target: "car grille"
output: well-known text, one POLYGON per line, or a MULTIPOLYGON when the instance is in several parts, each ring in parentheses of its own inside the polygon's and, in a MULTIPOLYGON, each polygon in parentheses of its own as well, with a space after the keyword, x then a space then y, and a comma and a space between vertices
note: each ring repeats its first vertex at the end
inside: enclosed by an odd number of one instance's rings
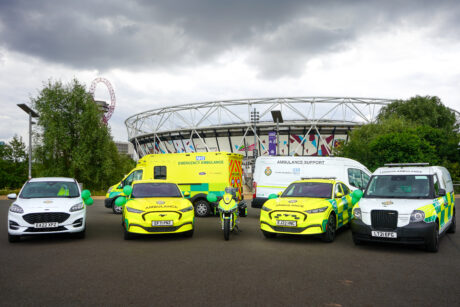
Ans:
POLYGON ((31 227, 27 228, 25 232, 30 232, 34 233, 41 232, 50 232, 63 231, 68 230, 65 227, 61 226, 57 227, 45 228, 35 228, 31 227))
POLYGON ((56 222, 61 223, 68 219, 68 217, 71 215, 67 213, 56 212, 58 213, 52 212, 48 213, 32 213, 24 215, 23 218, 25 221, 31 224, 49 222, 56 222))
POLYGON ((298 233, 302 232, 307 228, 303 228, 285 227, 275 226, 271 226, 272 229, 279 232, 283 232, 298 233))
POLYGON ((183 226, 182 225, 180 226, 175 226, 153 227, 141 227, 145 230, 149 232, 171 232, 176 231, 179 227, 183 226))
POLYGON ((389 210, 372 210, 371 213, 371 218, 372 226, 374 229, 383 230, 393 230, 397 228, 398 213, 397 211, 389 210))

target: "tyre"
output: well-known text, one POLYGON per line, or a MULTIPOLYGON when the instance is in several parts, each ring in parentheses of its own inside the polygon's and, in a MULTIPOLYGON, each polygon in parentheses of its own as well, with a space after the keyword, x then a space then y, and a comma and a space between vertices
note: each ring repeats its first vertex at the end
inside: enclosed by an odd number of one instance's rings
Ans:
POLYGON ((230 221, 229 219, 225 219, 224 222, 224 238, 226 241, 229 240, 230 228, 230 221))
POLYGON ((426 244, 425 246, 427 251, 432 252, 438 252, 439 246, 439 223, 437 220, 434 228, 433 226, 433 231, 431 235, 426 242, 426 244))
POLYGON ((188 238, 192 237, 194 233, 194 229, 193 229, 189 231, 187 231, 183 233, 184 237, 188 238))
POLYGON ((123 211, 123 206, 116 206, 115 203, 115 199, 117 198, 114 198, 112 202, 112 210, 114 214, 121 214, 123 211))
POLYGON ((205 217, 209 215, 211 211, 211 209, 209 203, 205 200, 202 199, 195 201, 194 205, 195 211, 195 215, 199 217, 205 217))
POLYGON ((353 243, 356 245, 362 245, 363 243, 363 241, 359 240, 355 234, 352 234, 353 243))
POLYGON ((446 231, 449 233, 455 233, 456 231, 456 219, 455 210, 454 208, 454 213, 452 217, 452 222, 448 230, 446 231))
POLYGON ((16 235, 12 235, 8 234, 8 241, 11 243, 15 243, 20 241, 20 236, 16 235))
POLYGON ((127 231, 125 227, 124 230, 124 240, 132 240, 134 237, 134 235, 127 231))
POLYGON ((239 209, 239 216, 242 217, 246 217, 247 216, 246 211, 246 209, 239 209))
POLYGON ((79 239, 81 239, 85 238, 86 227, 84 230, 80 232, 74 233, 74 238, 79 239))
POLYGON ((326 230, 322 235, 322 241, 325 242, 329 243, 334 241, 336 232, 336 220, 335 215, 331 213, 328 219, 326 226, 326 230))
POLYGON ((263 235, 267 238, 272 238, 276 237, 277 234, 275 233, 269 232, 262 230, 263 235))

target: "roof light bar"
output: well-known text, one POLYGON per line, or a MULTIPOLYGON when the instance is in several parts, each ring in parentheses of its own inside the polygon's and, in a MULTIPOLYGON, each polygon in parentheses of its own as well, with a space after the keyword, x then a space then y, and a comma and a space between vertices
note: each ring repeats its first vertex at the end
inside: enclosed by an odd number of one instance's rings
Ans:
POLYGON ((314 179, 328 179, 333 180, 337 179, 337 177, 302 177, 301 180, 314 179))
POLYGON ((384 164, 384 166, 389 167, 395 167, 412 166, 429 166, 429 163, 386 163, 388 164, 384 164))

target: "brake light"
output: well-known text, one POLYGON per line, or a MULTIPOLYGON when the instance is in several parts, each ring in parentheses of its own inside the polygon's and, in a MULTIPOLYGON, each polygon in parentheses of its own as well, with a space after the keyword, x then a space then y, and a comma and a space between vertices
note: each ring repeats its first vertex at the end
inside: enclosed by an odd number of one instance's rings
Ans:
POLYGON ((256 198, 257 184, 254 180, 253 185, 253 189, 254 191, 253 195, 253 199, 256 198))

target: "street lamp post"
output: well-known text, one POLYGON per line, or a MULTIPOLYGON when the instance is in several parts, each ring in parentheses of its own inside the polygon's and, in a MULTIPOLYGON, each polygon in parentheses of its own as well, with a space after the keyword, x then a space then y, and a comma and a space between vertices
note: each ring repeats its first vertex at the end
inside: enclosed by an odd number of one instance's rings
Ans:
POLYGON ((276 147, 276 154, 278 157, 279 153, 279 123, 283 123, 284 122, 283 119, 281 112, 282 111, 276 110, 272 110, 271 112, 273 120, 276 124, 276 129, 277 131, 276 136, 277 134, 276 147))
POLYGON ((258 155, 257 145, 257 141, 256 124, 258 123, 259 119, 259 112, 254 108, 252 112, 251 110, 251 120, 253 124, 254 130, 254 147, 253 152, 254 162, 258 155))
POLYGON ((19 107, 25 112, 29 115, 29 153, 28 178, 31 179, 32 177, 32 127, 32 118, 37 118, 39 117, 38 113, 25 104, 17 104, 18 108, 19 107))

